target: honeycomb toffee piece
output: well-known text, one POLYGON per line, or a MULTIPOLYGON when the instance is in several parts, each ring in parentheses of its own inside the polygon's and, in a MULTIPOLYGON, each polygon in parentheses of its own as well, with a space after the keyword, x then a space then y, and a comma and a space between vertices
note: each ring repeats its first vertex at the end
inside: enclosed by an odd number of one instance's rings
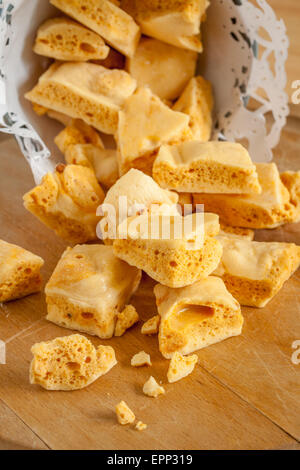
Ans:
POLYGON ((163 100, 174 100, 181 94, 190 78, 194 76, 196 68, 196 64, 198 56, 196 52, 182 49, 172 46, 152 38, 142 38, 139 44, 135 54, 132 58, 127 59, 126 65, 126 69, 137 82, 138 86, 149 86, 152 92, 163 100))
POLYGON ((153 335, 158 333, 159 329, 160 317, 159 315, 155 315, 146 321, 143 325, 141 329, 141 333, 145 335, 153 335))
POLYGON ((217 236, 223 247, 223 253, 221 261, 214 274, 222 278, 227 288, 238 301, 242 305, 257 307, 263 307, 277 294, 284 284, 297 269, 300 263, 300 247, 290 243, 268 242, 256 242, 247 240, 230 238, 226 236, 217 236))
POLYGON ((280 174, 281 181, 288 190, 290 195, 290 202, 295 209, 295 214, 293 222, 300 222, 300 171, 295 172, 291 171, 287 171, 280 174))
POLYGON ((141 351, 133 356, 131 359, 131 366, 135 367, 150 366, 152 365, 150 355, 143 351, 141 351))
POLYGON ((147 428, 147 424, 143 423, 142 421, 138 421, 135 427, 137 429, 135 430, 141 431, 145 430, 147 428))
POLYGON ((179 289, 174 289, 158 284, 154 289, 158 311, 161 316, 159 336, 159 350, 165 358, 171 358, 176 351, 185 355, 233 336, 239 335, 242 329, 243 321, 239 304, 227 290, 221 278, 210 276, 189 286, 179 289))
POLYGON ((206 0, 192 0, 187 2, 186 0, 121 0, 121 7, 131 15, 140 26, 143 34, 184 49, 190 49, 199 52, 203 51, 200 32, 200 26, 201 20, 205 18, 205 12, 210 3, 206 0))
POLYGON ((137 268, 130 266, 114 256, 112 247, 100 245, 79 245, 65 251, 61 258, 45 288, 48 315, 47 320, 64 327, 76 330, 103 338, 111 338, 114 333, 118 313, 122 310, 139 285, 141 277, 141 273, 137 268))
POLYGON ((56 144, 62 153, 65 154, 69 147, 79 144, 91 144, 103 150, 104 146, 102 140, 98 132, 90 126, 83 121, 79 119, 74 119, 56 136, 54 140, 56 144))
POLYGON ((193 139, 205 142, 210 139, 212 131, 212 110, 213 112, 214 101, 211 84, 202 77, 197 75, 196 77, 191 78, 181 95, 174 105, 173 110, 185 113, 190 116, 190 121, 189 126, 192 132, 193 139))
POLYGON ((199 221, 195 214, 184 217, 178 216, 166 216, 158 214, 145 214, 126 219, 119 227, 118 238, 114 240, 113 247, 115 255, 132 265, 144 270, 149 276, 162 284, 172 287, 183 287, 206 277, 214 271, 218 265, 221 258, 222 250, 221 244, 214 237, 219 231, 218 217, 214 214, 205 214, 199 221))
POLYGON ((116 238, 116 225, 124 221, 128 216, 137 214, 146 210, 150 210, 152 205, 164 207, 171 206, 175 211, 178 198, 178 194, 162 189, 151 177, 136 169, 132 169, 124 175, 109 189, 103 202, 103 208, 104 216, 100 223, 101 232, 104 239, 116 238), (122 214, 122 202, 126 203, 127 208, 124 208, 124 214, 122 214), (111 209, 111 213, 106 211, 105 207, 111 209))
POLYGON ((123 10, 114 2, 107 0, 50 0, 50 3, 101 36, 106 42, 126 56, 133 56, 140 38, 140 27, 135 23, 134 19, 123 10))
POLYGON ((38 256, 16 245, 0 240, 0 302, 4 302, 15 299, 21 298, 30 294, 41 291, 42 279, 40 274, 40 270, 44 263, 44 260, 38 256))
POLYGON ((203 143, 199 141, 189 141, 176 145, 165 145, 161 147, 153 166, 153 177, 161 187, 187 193, 232 193, 237 194, 244 193, 248 194, 261 192, 261 188, 259 183, 255 165, 252 162, 247 150, 241 145, 237 143, 225 142, 209 142, 203 143))
POLYGON ((35 113, 39 116, 44 116, 46 113, 47 115, 48 109, 35 103, 32 103, 32 108, 35 113))
POLYGON ((180 380, 184 378, 193 372, 195 366, 198 361, 198 356, 196 355, 184 356, 178 352, 175 352, 172 357, 167 374, 168 382, 173 383, 180 380))
POLYGON ((194 194, 193 198, 195 204, 205 204, 205 210, 219 214, 221 221, 228 225, 256 229, 275 228, 283 224, 295 221, 295 208, 290 202, 290 195, 288 190, 281 181, 277 166, 273 163, 257 163, 256 168, 262 192, 260 194, 244 195, 220 194, 194 194))
POLYGON ((109 48, 100 36, 66 17, 61 17, 48 20, 39 27, 33 50, 37 54, 62 61, 85 61, 99 59, 105 59, 109 53, 109 48))
POLYGON ((119 113, 119 123, 116 137, 118 146, 119 168, 121 175, 125 173, 131 168, 136 168, 152 176, 152 166, 160 146, 164 144, 180 142, 191 136, 191 132, 188 126, 189 122, 189 118, 186 114, 174 111, 161 101, 157 96, 153 95, 149 88, 143 87, 137 89, 135 93, 127 99, 122 110, 119 113))
POLYGON ((103 133, 110 134, 115 134, 118 127, 118 114, 126 99, 135 91, 136 85, 136 81, 126 72, 122 70, 110 70, 99 65, 87 62, 70 62, 66 63, 55 62, 49 68, 40 78, 36 86, 29 92, 25 96, 28 100, 53 110, 67 115, 73 118, 81 119, 103 133))
POLYGON ((54 230, 56 234, 65 240, 73 244, 96 240, 97 239, 96 228, 99 219, 96 215, 96 211, 98 207, 103 201, 104 197, 104 193, 99 184, 93 171, 89 168, 77 165, 65 165, 61 164, 56 167, 56 172, 46 174, 43 178, 41 184, 37 186, 23 196, 25 208, 42 221, 45 225, 54 230))
POLYGON ((117 404, 115 409, 117 418, 119 424, 123 425, 132 424, 135 420, 135 416, 131 409, 128 406, 125 401, 122 401, 117 404))
POLYGON ((157 398, 159 395, 164 394, 165 394, 165 389, 157 383, 157 382, 153 376, 150 376, 148 380, 146 382, 143 387, 143 393, 148 396, 150 397, 157 398))
POLYGON ((92 168, 100 185, 108 189, 115 184, 119 177, 119 173, 117 157, 117 151, 114 149, 105 149, 88 142, 87 144, 78 144, 69 146, 65 153, 65 159, 68 164, 76 164, 92 168))
POLYGON ((219 235, 223 235, 229 237, 246 239, 252 241, 254 238, 255 234, 254 230, 240 227, 233 227, 220 222, 220 230, 219 235))
POLYGON ((65 391, 78 390, 86 387, 105 374, 117 363, 114 350, 109 346, 98 346, 96 349, 91 342, 83 336, 78 334, 75 334, 70 336, 60 337, 50 341, 38 343, 33 346, 31 350, 34 357, 31 363, 30 370, 30 383, 39 385, 48 390, 57 391, 65 391))
POLYGON ((115 336, 121 336, 125 333, 127 329, 131 328, 133 325, 139 321, 139 316, 134 306, 130 305, 127 305, 122 312, 118 313, 117 315, 117 319, 115 329, 115 336))

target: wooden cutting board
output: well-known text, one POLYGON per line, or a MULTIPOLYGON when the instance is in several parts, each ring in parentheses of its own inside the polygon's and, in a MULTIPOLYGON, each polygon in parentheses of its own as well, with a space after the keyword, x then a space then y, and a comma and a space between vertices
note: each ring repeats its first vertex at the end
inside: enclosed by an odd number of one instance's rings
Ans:
MULTIPOLYGON (((7 342, 7 365, 0 365, 0 449, 14 448, 61 449, 300 449, 300 366, 292 363, 292 343, 300 337, 300 276, 299 271, 288 281, 280 292, 265 309, 242 308, 245 322, 242 335, 199 351, 199 363, 192 375, 175 384, 167 384, 166 377, 168 362, 162 358, 158 350, 156 337, 145 337, 140 334, 141 322, 123 336, 104 342, 115 347, 118 364, 112 371, 84 390, 73 392, 50 392, 29 384, 28 375, 31 356, 30 348, 34 343, 73 333, 45 321, 46 307, 43 293, 1 305, 0 310, 0 339, 7 342), (125 400, 134 411, 137 418, 148 424, 148 428, 142 432, 136 431, 133 426, 123 427, 117 424, 113 408, 121 400, 125 400), (165 385, 166 394, 156 399, 143 396, 142 387, 150 374, 165 385), (132 355, 142 349, 151 354, 153 364, 151 368, 132 369, 130 362, 132 355)), ((22 208, 22 195, 33 186, 31 173, 15 142, 8 138, 0 144, 0 238, 27 248, 46 259, 43 274, 46 283, 65 247, 64 243, 22 208)), ((300 131, 299 121, 290 120, 275 155, 281 169, 299 169, 300 131)), ((145 278, 133 301, 143 321, 156 313, 152 290, 153 282, 145 278)), ((256 235, 259 240, 291 241, 300 244, 300 223, 271 231, 261 231, 256 235)), ((90 338, 96 346, 102 342, 98 339, 90 338)))

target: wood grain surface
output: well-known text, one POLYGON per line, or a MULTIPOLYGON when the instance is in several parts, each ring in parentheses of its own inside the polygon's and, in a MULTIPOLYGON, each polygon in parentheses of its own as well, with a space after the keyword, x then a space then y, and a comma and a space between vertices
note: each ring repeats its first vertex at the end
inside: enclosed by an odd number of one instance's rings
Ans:
POLYGON ((24 424, 0 399, 0 450, 45 450, 49 449, 30 429, 26 424, 24 424))
MULTIPOLYGON (((300 337, 300 275, 298 271, 285 285, 265 309, 242 308, 245 322, 242 335, 199 351, 199 363, 192 375, 175 384, 168 384, 166 378, 168 363, 158 352, 157 337, 144 337, 140 332, 141 322, 122 337, 103 342, 115 348, 118 364, 110 372, 82 391, 70 392, 50 392, 29 384, 28 373, 31 356, 30 347, 37 342, 73 333, 45 321, 46 307, 43 293, 0 305, 0 338, 7 343, 7 365, 0 365, 0 448, 103 449, 299 449, 300 431, 300 366, 292 363, 292 343, 300 337), (135 413, 137 418, 148 424, 148 428, 142 432, 136 431, 133 426, 119 426, 113 409, 119 400, 125 400, 135 413), (156 399, 143 396, 142 387, 150 374, 165 385, 166 394, 156 399), (131 368, 130 363, 131 356, 142 349, 151 354, 152 368, 131 368)), ((22 207, 22 194, 33 186, 31 173, 15 142, 10 138, 0 144, 0 238, 31 250, 45 259, 43 274, 46 283, 66 245, 22 207)), ((282 169, 299 169, 300 134, 299 121, 290 120, 274 157, 282 169)), ((133 302, 144 320, 157 313, 152 292, 154 282, 145 276, 133 302)), ((300 223, 275 230, 256 232, 256 239, 300 242, 300 223)), ((95 345, 102 344, 98 338, 89 337, 95 345)))

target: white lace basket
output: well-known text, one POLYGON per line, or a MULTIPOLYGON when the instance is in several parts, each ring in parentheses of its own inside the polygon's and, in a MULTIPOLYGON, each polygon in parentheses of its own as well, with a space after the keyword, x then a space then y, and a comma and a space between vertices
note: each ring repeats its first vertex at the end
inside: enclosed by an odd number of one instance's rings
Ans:
MULTIPOLYGON (((235 141, 246 138, 252 159, 257 162, 272 160, 272 150, 277 144, 288 113, 288 98, 285 92, 286 81, 285 62, 287 58, 288 42, 284 22, 278 19, 266 0, 257 0, 253 2, 246 0, 211 0, 207 21, 203 27, 203 34, 205 50, 199 61, 199 72, 212 82, 216 101, 215 114, 214 139, 235 141), (268 112, 273 115, 272 126, 267 130, 265 117, 268 112), (257 104, 255 112, 246 108, 251 97, 257 104), (270 65, 271 56, 274 64, 270 65)), ((50 5, 48 0, 0 0, 0 131, 14 134, 31 168, 36 182, 48 171, 52 170, 59 157, 53 142, 54 135, 58 133, 59 128, 57 124, 46 117, 39 117, 33 112, 30 104, 24 98, 24 93, 32 88, 48 64, 48 60, 39 57, 31 51, 37 27, 47 18, 55 15, 55 9, 50 5)))

